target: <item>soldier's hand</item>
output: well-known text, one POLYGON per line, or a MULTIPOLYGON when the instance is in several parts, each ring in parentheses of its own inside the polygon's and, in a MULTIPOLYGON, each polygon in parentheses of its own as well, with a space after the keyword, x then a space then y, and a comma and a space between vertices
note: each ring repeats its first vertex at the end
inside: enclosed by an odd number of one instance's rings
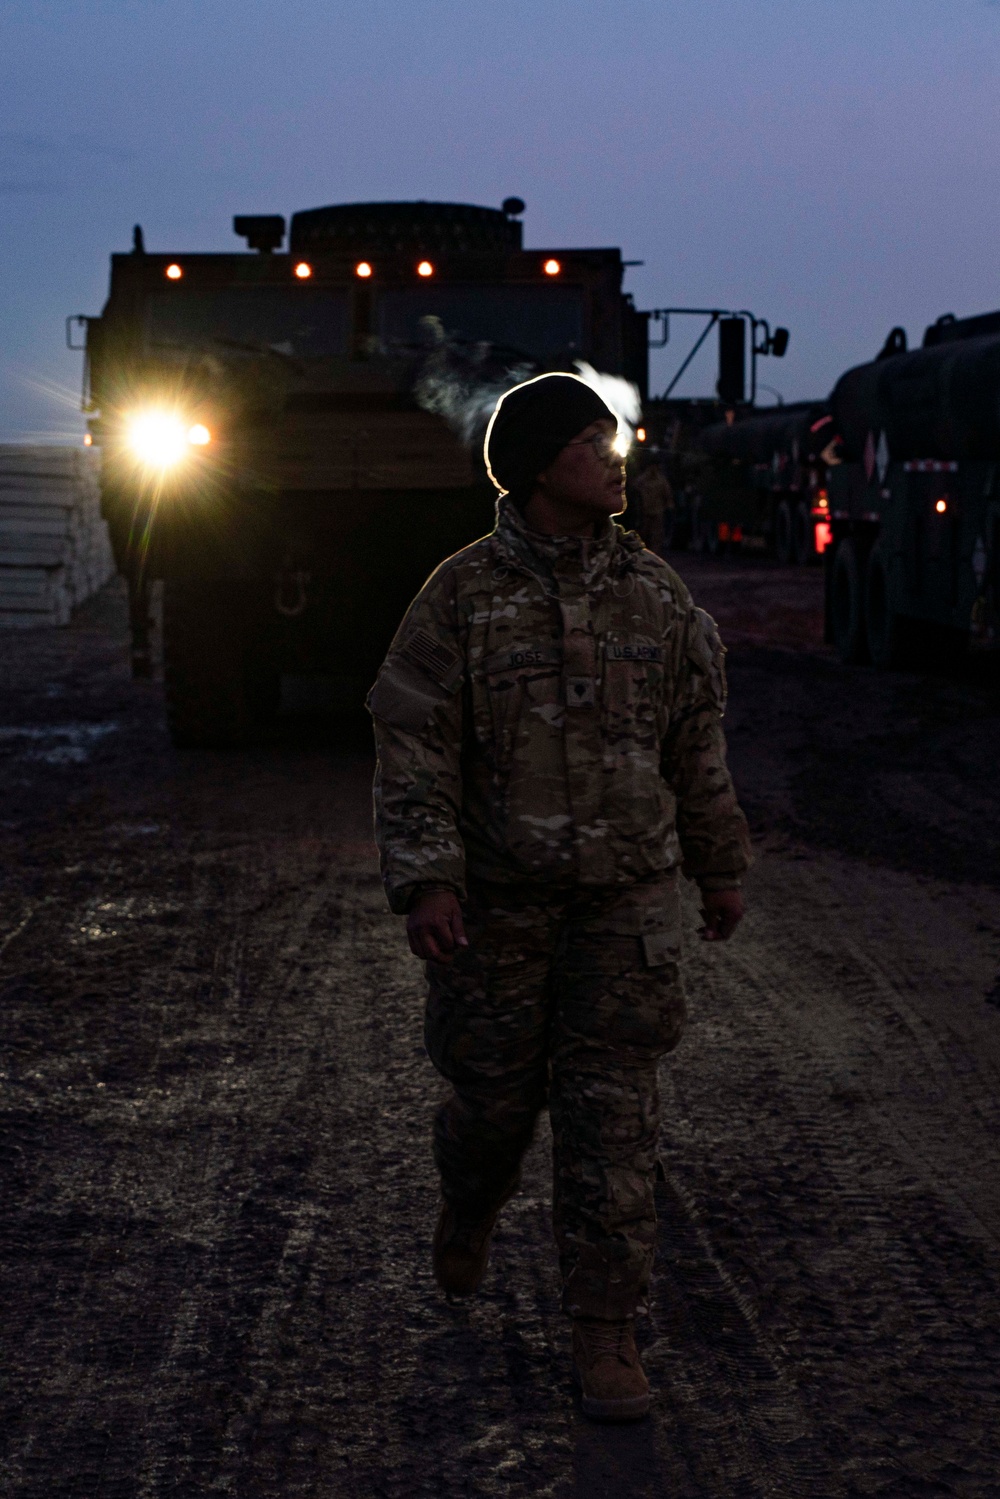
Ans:
POLYGON ((452 890, 437 890, 418 895, 407 916, 407 934, 411 951, 420 959, 448 964, 452 961, 456 947, 468 947, 468 942, 464 929, 460 903, 452 890))
POLYGON ((702 914, 705 924, 700 931, 701 938, 707 941, 723 941, 729 938, 744 917, 744 906, 741 892, 737 888, 713 892, 702 892, 702 914))

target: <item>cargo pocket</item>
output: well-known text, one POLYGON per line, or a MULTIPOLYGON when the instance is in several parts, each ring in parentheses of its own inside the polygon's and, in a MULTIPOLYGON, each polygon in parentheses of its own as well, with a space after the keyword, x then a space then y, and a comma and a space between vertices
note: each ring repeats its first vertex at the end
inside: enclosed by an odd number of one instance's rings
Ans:
POLYGON ((647 968, 661 967, 670 962, 675 962, 679 954, 679 948, 671 939, 671 935, 668 931, 644 933, 640 938, 647 968))
POLYGON ((595 935, 605 934, 614 937, 638 938, 644 964, 648 968, 662 967, 679 961, 681 940, 680 901, 677 880, 673 879, 635 885, 627 888, 616 902, 593 919, 591 929, 595 935))
POLYGON ((565 1042, 569 1048, 597 1049, 636 1063, 648 1063, 675 1048, 682 1034, 686 1013, 680 970, 680 903, 676 878, 631 886, 585 917, 570 935, 565 972, 566 1000, 563 1015, 565 1042))

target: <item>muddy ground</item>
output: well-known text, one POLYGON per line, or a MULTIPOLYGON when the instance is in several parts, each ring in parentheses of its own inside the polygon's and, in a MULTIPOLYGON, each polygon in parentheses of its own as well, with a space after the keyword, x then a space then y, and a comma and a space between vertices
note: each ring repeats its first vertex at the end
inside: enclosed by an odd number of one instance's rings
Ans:
POLYGON ((421 1046, 421 973, 383 902, 369 830, 370 755, 365 740, 333 744, 322 717, 289 720, 277 745, 236 755, 173 752, 165 736, 158 686, 128 680, 121 594, 110 588, 66 630, 0 637, 0 913, 3 1375, 0 1491, 14 1499, 394 1496, 673 1496, 677 1499, 1000 1497, 1000 785, 1000 692, 992 672, 976 664, 954 677, 882 674, 839 666, 821 644, 820 576, 746 561, 679 558, 681 570, 731 642, 730 756, 757 842, 748 921, 726 949, 689 945, 690 1032, 665 1069, 659 1267, 653 1314, 640 1333, 657 1398, 651 1419, 630 1429, 593 1427, 575 1405, 548 1223, 547 1138, 537 1139, 521 1195, 504 1212, 484 1292, 451 1306, 434 1290, 427 1259, 436 1202, 427 1123, 439 1087, 421 1046))

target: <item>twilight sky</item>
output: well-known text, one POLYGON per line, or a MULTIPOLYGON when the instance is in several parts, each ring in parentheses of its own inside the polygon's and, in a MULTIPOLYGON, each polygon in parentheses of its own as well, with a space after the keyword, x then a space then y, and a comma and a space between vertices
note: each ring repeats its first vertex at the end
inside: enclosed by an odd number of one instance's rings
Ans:
MULTIPOLYGON (((230 227, 235 212, 281 212, 339 201, 426 197, 498 205, 507 194, 524 197, 527 246, 617 246, 646 265, 627 273, 638 303, 746 306, 793 332, 788 358, 761 362, 761 379, 789 399, 824 395, 844 368, 874 355, 892 324, 904 323, 913 339, 940 312, 973 313, 1000 307, 1000 4, 985 0, 477 0, 3 0, 0 29, 0 441, 71 439, 83 430, 77 409, 81 359, 62 345, 65 314, 99 311, 106 295, 109 251, 129 249, 133 222, 142 222, 150 250, 239 249, 230 227)), ((714 350, 696 364, 679 393, 709 394, 714 380, 714 350)), ((665 385, 670 361, 656 355, 653 388, 665 385)))

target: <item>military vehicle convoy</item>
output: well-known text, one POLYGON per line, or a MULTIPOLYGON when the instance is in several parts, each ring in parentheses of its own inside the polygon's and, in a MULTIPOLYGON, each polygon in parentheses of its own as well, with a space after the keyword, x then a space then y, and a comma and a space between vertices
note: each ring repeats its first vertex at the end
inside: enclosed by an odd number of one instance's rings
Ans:
POLYGON ((138 227, 131 253, 112 255, 110 294, 101 316, 85 318, 87 437, 102 448, 102 505, 119 569, 128 581, 134 670, 150 670, 150 587, 162 579, 164 675, 169 724, 179 746, 222 746, 244 742, 275 714, 286 674, 321 674, 344 705, 358 705, 411 598, 437 562, 492 527, 494 498, 477 442, 499 393, 536 372, 589 366, 634 385, 644 403, 645 451, 635 478, 656 490, 661 544, 771 549, 784 561, 826 561, 828 635, 845 659, 900 664, 924 625, 985 646, 996 644, 1000 501, 994 492, 1000 453, 1000 314, 934 323, 915 352, 895 328, 877 360, 844 374, 829 400, 760 411, 754 405, 757 355, 784 352, 789 335, 748 314, 684 308, 639 311, 622 288, 625 265, 619 249, 524 249, 519 198, 499 208, 428 202, 344 204, 295 213, 288 232, 281 216, 238 216, 233 224, 248 250, 216 254, 147 252, 138 227), (721 336, 718 400, 648 399, 649 322, 690 313, 710 319, 675 381, 714 326, 721 336), (743 385, 747 323, 754 376, 749 402, 743 385))
POLYGON ((824 560, 827 636, 844 660, 896 667, 956 648, 996 649, 1000 637, 1000 312, 962 319, 946 314, 926 329, 921 349, 908 351, 905 331, 894 327, 875 360, 845 372, 828 399, 757 411, 753 406, 709 402, 669 403, 675 440, 667 462, 681 478, 674 521, 674 540, 714 552, 728 546, 772 551, 781 562, 824 560))
POLYGON ((904 330, 894 328, 878 359, 845 372, 832 393, 830 408, 842 444, 841 463, 829 471, 831 546, 827 556, 827 631, 843 659, 891 667, 908 663, 929 629, 961 646, 996 648, 1000 613, 1000 312, 958 320, 948 314, 926 329, 921 349, 908 352, 904 330))
POLYGON ((138 228, 132 253, 112 255, 109 301, 86 325, 86 398, 90 439, 102 447, 102 503, 119 569, 128 580, 135 670, 149 671, 149 585, 162 579, 164 673, 169 725, 179 746, 222 746, 241 742, 276 711, 283 674, 324 674, 343 703, 360 703, 409 601, 439 560, 492 528, 494 497, 474 440, 502 389, 541 370, 573 369, 580 360, 647 391, 647 318, 622 290, 624 264, 619 249, 524 249, 520 199, 508 199, 501 208, 426 202, 347 204, 295 213, 284 252, 285 220, 276 216, 237 216, 233 227, 249 248, 232 254, 148 253, 138 228))

